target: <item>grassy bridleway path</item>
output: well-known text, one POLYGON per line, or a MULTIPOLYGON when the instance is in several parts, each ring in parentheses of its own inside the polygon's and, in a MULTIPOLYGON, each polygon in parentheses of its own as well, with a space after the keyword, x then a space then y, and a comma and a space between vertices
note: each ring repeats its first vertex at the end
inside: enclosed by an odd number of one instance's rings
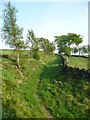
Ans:
POLYGON ((37 92, 38 94, 38 87, 40 80, 40 75, 42 74, 43 70, 43 68, 47 66, 47 67, 50 66, 57 65, 57 62, 59 62, 59 59, 54 55, 45 55, 45 57, 43 53, 42 56, 40 60, 39 61, 31 60, 33 59, 29 60, 29 63, 28 60, 26 65, 24 61, 23 61, 22 65, 22 69, 21 69, 23 73, 23 74, 25 77, 24 83, 21 86, 19 90, 19 91, 23 96, 23 97, 27 102, 29 105, 31 109, 31 117, 42 118, 53 118, 53 117, 45 107, 42 101, 38 95, 37 92))
POLYGON ((19 71, 17 67, 16 68, 16 63, 14 60, 8 59, 3 58, 2 61, 2 79, 3 77, 2 88, 3 93, 2 96, 3 96, 2 103, 2 117, 5 118, 53 118, 53 117, 46 108, 43 101, 42 100, 38 94, 38 88, 40 81, 40 76, 43 72, 43 68, 46 67, 53 65, 55 65, 54 61, 57 61, 57 57, 55 55, 51 55, 43 54, 42 53, 41 58, 39 61, 33 59, 29 59, 25 57, 22 57, 20 62, 21 66, 21 68, 19 71))

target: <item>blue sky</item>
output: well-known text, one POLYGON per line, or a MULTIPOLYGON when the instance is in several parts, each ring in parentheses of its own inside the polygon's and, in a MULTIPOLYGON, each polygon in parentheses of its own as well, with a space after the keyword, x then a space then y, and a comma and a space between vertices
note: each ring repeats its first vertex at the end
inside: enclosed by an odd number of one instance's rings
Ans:
MULTIPOLYGON (((82 0, 82 2, 46 2, 17 2, 11 3, 18 9, 17 18, 17 22, 19 26, 24 28, 23 35, 25 40, 26 38, 27 30, 30 29, 32 29, 37 37, 43 37, 47 38, 51 41, 55 40, 54 39, 54 36, 58 35, 62 35, 71 32, 75 33, 80 34, 83 36, 83 44, 87 44, 88 42, 88 4, 87 0, 82 0)), ((4 9, 4 4, 5 3, 1 2, 0 6, 0 17, 2 14, 2 10, 4 9)), ((1 37, 0 39, 0 48, 7 48, 3 42, 1 42, 1 37)), ((2 26, 2 21, 1 16, 0 18, 0 30, 2 26)))

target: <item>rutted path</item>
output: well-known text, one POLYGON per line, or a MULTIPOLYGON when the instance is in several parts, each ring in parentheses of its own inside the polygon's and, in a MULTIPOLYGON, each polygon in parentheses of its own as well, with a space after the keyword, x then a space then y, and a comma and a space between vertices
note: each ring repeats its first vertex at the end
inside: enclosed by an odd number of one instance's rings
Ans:
MULTIPOLYGON (((24 79, 23 83, 21 83, 21 87, 19 88, 19 92, 23 95, 22 97, 24 98, 28 105, 31 109, 30 113, 31 112, 33 113, 31 113, 33 118, 53 118, 53 117, 41 102, 40 98, 37 94, 37 88, 40 80, 39 79, 40 74, 41 72, 41 68, 32 68, 32 70, 33 72, 28 74, 28 76, 25 76, 23 77, 24 79), (38 73, 37 71, 38 69, 38 73)), ((23 71, 22 74, 24 75, 23 71)), ((34 66, 37 67, 39 66, 34 66)), ((19 73, 21 73, 20 71, 19 73)))
POLYGON ((9 59, 3 59, 2 67, 3 69, 3 117, 8 118, 8 117, 21 118, 53 118, 53 117, 46 108, 46 105, 45 107, 44 103, 38 94, 38 89, 40 81, 40 77, 43 71, 43 69, 48 63, 52 63, 54 61, 53 59, 49 59, 47 55, 44 59, 44 57, 42 57, 42 60, 38 61, 31 59, 29 62, 26 57, 24 61, 24 58, 21 59, 21 69, 19 70, 14 62, 9 59))

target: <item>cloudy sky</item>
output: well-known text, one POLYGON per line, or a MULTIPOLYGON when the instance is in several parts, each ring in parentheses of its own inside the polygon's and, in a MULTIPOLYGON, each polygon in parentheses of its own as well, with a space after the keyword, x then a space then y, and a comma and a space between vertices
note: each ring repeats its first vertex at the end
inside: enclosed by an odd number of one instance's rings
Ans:
MULTIPOLYGON (((49 0, 48 2, 45 0, 43 2, 36 0, 34 0, 34 2, 27 0, 18 0, 20 1, 15 0, 12 3, 16 8, 18 10, 17 17, 17 23, 19 26, 24 28, 23 34, 24 38, 25 41, 26 37, 27 31, 29 29, 32 29, 34 32, 36 37, 43 37, 47 38, 51 41, 54 41, 54 36, 58 35, 57 36, 65 34, 71 32, 79 34, 83 36, 83 44, 88 44, 88 1, 86 0, 78 0, 78 3, 77 0, 72 0, 65 2, 56 2, 53 0, 49 0)), ((1 21, 3 21, 1 17, 2 17, 2 11, 4 8, 4 3, 8 0, 1 0, 0 5, 0 29, 1 29, 3 22, 1 21)), ((2 39, 0 38, 0 48, 7 48, 7 46, 5 46, 4 42, 1 41, 2 39)))

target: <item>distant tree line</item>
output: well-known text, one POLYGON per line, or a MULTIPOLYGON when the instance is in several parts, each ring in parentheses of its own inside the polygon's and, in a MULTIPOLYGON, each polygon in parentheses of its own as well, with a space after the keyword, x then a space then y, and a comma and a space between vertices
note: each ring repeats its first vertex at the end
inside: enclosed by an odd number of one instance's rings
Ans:
POLYGON ((6 5, 5 3, 5 8, 3 12, 3 22, 2 33, 2 37, 6 44, 10 46, 10 47, 15 49, 17 54, 16 55, 17 60, 18 68, 20 68, 20 50, 25 49, 29 49, 30 51, 29 53, 32 58, 39 60, 40 58, 40 53, 39 55, 40 50, 44 51, 46 53, 50 53, 50 54, 54 52, 56 44, 58 48, 58 52, 62 57, 65 56, 66 56, 67 62, 68 64, 69 57, 71 54, 72 53, 76 54, 75 53, 79 52, 79 57, 81 53, 82 54, 88 53, 88 51, 90 48, 89 46, 85 46, 85 45, 81 47, 79 46, 83 41, 83 39, 81 35, 73 33, 68 33, 67 35, 55 36, 54 35, 55 40, 54 42, 50 42, 48 39, 41 37, 42 38, 37 38, 34 33, 33 30, 28 30, 27 36, 27 40, 25 42, 23 39, 23 28, 20 28, 17 24, 17 20, 16 15, 17 11, 15 7, 9 2, 6 5), (75 45, 75 47, 72 47, 72 45, 75 45))

